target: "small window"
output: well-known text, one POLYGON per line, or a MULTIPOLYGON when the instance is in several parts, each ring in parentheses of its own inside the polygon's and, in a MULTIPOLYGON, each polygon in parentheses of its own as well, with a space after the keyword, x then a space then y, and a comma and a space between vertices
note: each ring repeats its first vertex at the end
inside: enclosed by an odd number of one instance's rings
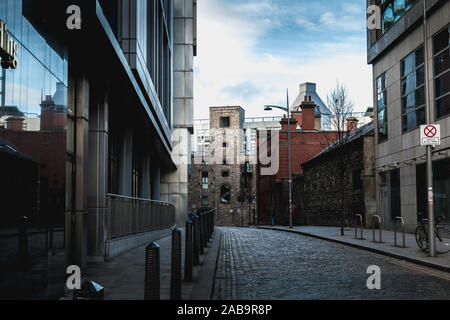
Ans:
POLYGON ((223 128, 229 128, 230 126, 230 117, 220 117, 220 127, 223 128))
POLYGON ((225 142, 222 144, 223 148, 227 148, 227 143, 225 142))
POLYGON ((223 203, 230 203, 231 199, 231 187, 228 185, 223 185, 220 190, 220 195, 222 204, 223 203))
POLYGON ((206 206, 208 206, 208 197, 202 197, 201 204, 201 205, 205 207, 206 206))
POLYGON ((202 189, 204 190, 208 190, 209 186, 209 177, 208 172, 202 172, 202 179, 201 181, 202 185, 202 189))
POLYGON ((229 177, 229 171, 222 171, 222 177, 229 177))

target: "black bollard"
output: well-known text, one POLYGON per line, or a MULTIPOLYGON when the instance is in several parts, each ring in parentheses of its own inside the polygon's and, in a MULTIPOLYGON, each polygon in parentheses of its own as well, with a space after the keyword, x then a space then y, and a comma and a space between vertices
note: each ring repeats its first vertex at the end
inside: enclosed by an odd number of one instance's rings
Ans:
POLYGON ((185 254, 184 275, 184 281, 187 282, 192 282, 193 280, 193 224, 191 220, 186 221, 186 229, 185 250, 185 254))
POLYGON ((144 300, 160 300, 160 249, 159 244, 153 243, 146 247, 146 254, 145 277, 145 287, 144 300))
POLYGON ((182 263, 181 242, 181 231, 179 228, 175 228, 172 233, 172 244, 171 275, 170 300, 181 300, 182 290, 182 278, 181 271, 182 273, 181 267, 182 263))
POLYGON ((195 216, 194 219, 193 224, 194 228, 193 233, 193 265, 196 266, 200 265, 200 262, 199 257, 200 253, 199 226, 199 220, 198 216, 195 216))

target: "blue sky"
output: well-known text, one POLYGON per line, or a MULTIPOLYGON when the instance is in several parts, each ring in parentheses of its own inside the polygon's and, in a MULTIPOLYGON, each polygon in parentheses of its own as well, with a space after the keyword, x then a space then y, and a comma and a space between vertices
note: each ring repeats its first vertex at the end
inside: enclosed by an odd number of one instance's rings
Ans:
POLYGON ((338 80, 346 86, 357 111, 362 111, 372 104, 371 68, 366 64, 365 0, 344 0, 340 1, 324 0, 198 0, 198 56, 195 60, 195 118, 208 118, 208 106, 233 105, 241 105, 246 111, 247 116, 266 116, 279 114, 279 112, 268 113, 263 111, 263 104, 286 104, 285 91, 289 88, 291 102, 295 99, 299 90, 299 83, 316 81, 320 97, 326 102, 326 97, 338 80))

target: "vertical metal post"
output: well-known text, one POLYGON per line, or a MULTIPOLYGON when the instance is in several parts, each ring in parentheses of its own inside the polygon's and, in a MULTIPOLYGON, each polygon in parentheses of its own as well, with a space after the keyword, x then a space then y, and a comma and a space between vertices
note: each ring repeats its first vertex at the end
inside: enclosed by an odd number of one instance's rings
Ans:
POLYGON ((192 282, 193 280, 193 233, 192 235, 193 224, 191 220, 186 221, 186 229, 185 250, 185 254, 184 275, 184 281, 188 282, 192 282))
POLYGON ((200 249, 199 230, 199 220, 198 216, 195 216, 193 222, 194 229, 193 234, 193 265, 196 266, 200 265, 199 257, 200 253, 200 249))
MULTIPOLYGON (((435 257, 436 255, 435 222, 434 209, 433 174, 432 153, 432 146, 428 144, 426 148, 427 156, 427 161, 426 165, 427 171, 428 211, 429 228, 428 232, 429 236, 429 257, 435 257)), ((425 62, 424 66, 425 78, 425 87, 426 103, 425 107, 426 111, 426 121, 429 126, 433 122, 432 111, 430 105, 429 76, 429 68, 428 35, 427 18, 426 1, 422 0, 423 8, 423 23, 424 45, 424 54, 425 62)))
POLYGON ((179 228, 175 228, 172 232, 172 240, 171 263, 171 279, 170 296, 170 300, 181 300, 182 282, 181 267, 182 263, 181 244, 181 231, 179 228))
POLYGON ((290 115, 289 96, 289 92, 287 88, 287 106, 288 126, 288 162, 289 178, 288 182, 289 184, 289 212, 290 226, 291 230, 293 228, 292 205, 292 178, 291 157, 291 136, 290 119, 290 115))
POLYGON ((151 245, 147 246, 146 251, 145 279, 145 287, 144 300, 160 300, 160 248, 158 244, 152 243, 151 245))

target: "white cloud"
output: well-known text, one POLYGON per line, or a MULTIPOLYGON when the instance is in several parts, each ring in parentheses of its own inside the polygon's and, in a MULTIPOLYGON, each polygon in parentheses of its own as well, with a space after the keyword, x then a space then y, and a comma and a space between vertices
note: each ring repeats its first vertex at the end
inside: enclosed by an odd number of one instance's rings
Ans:
MULTIPOLYGON (((257 116, 279 114, 279 112, 264 112, 263 104, 286 104, 286 88, 290 89, 290 100, 293 101, 298 93, 298 85, 303 82, 317 82, 319 95, 326 101, 326 95, 336 84, 336 79, 347 86, 351 99, 356 103, 356 109, 361 110, 372 104, 371 68, 366 65, 366 53, 353 43, 337 42, 297 44, 299 54, 290 56, 274 55, 254 50, 255 47, 280 20, 275 16, 270 18, 270 8, 274 8, 272 1, 255 1, 239 6, 239 10, 225 1, 216 0, 198 1, 198 55, 195 59, 195 92, 194 96, 195 118, 208 118, 210 106, 233 105, 241 105, 246 111, 246 116, 257 116), (242 94, 235 94, 239 87, 243 90, 242 94)), ((298 40, 292 39, 293 43, 298 40)))

